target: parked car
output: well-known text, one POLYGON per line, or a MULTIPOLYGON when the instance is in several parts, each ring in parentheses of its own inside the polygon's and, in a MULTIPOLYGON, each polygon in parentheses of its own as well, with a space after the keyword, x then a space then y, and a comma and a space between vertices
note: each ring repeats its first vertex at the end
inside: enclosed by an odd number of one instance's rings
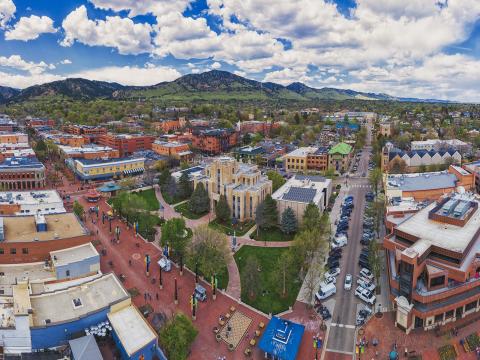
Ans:
POLYGON ((360 267, 368 269, 372 268, 371 267, 368 261, 366 261, 359 259, 358 263, 360 267))
POLYGON ((368 269, 366 268, 362 268, 360 271, 359 275, 364 278, 370 280, 368 281, 373 281, 374 277, 373 273, 368 269))
POLYGON ((368 291, 372 292, 374 291, 376 287, 375 284, 371 283, 370 284, 367 280, 360 278, 356 280, 358 285, 359 286, 363 288, 368 290, 368 291))
POLYGON ((365 302, 372 305, 375 303, 376 299, 375 295, 373 295, 373 293, 361 287, 357 287, 355 291, 355 295, 365 302))
POLYGON ((324 276, 327 277, 335 277, 339 275, 340 273, 340 269, 338 266, 337 268, 333 268, 331 269, 327 272, 326 272, 324 276))
POLYGON ((328 284, 328 285, 324 287, 320 287, 320 288, 316 295, 315 295, 318 300, 323 300, 335 294, 336 292, 336 286, 333 284, 328 284))
POLYGON ((353 279, 351 274, 347 274, 345 278, 344 285, 344 289, 347 290, 351 290, 353 279))

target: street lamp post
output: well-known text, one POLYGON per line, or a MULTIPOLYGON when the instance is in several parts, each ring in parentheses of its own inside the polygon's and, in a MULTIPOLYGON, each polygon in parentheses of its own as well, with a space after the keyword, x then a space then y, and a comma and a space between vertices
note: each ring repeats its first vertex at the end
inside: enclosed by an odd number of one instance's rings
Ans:
POLYGON ((198 284, 199 277, 198 274, 198 262, 196 262, 195 267, 195 283, 198 284))
POLYGON ((180 275, 183 276, 183 255, 180 255, 180 275))
POLYGON ((175 277, 174 282, 174 301, 175 305, 178 305, 178 291, 177 284, 177 280, 175 277))
POLYGON ((162 268, 160 265, 159 276, 159 285, 160 289, 163 289, 162 273, 162 268))

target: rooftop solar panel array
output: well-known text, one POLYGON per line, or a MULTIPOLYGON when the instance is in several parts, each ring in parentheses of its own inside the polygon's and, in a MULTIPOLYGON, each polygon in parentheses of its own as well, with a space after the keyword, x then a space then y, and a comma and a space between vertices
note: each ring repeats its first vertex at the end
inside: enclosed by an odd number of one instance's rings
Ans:
POLYGON ((291 187, 283 196, 283 200, 301 202, 308 203, 312 202, 316 194, 316 189, 308 188, 295 187, 291 187))

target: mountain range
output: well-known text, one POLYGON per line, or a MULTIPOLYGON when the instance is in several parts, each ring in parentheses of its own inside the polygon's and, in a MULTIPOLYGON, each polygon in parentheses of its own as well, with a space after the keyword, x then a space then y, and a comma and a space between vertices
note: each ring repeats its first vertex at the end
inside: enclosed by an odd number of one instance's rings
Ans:
POLYGON ((422 102, 446 102, 438 100, 394 97, 386 94, 368 93, 345 89, 329 88, 325 87, 319 89, 311 87, 297 81, 287 86, 269 82, 261 82, 245 78, 226 71, 213 70, 202 73, 185 75, 171 82, 164 82, 150 86, 126 86, 116 83, 89 80, 80 78, 71 78, 29 87, 22 90, 0 86, 0 103, 19 102, 35 99, 49 98, 54 96, 63 97, 79 100, 108 99, 144 99, 185 102, 200 101, 213 101, 217 102, 240 101, 283 102, 287 101, 300 102, 311 102, 329 100, 372 100, 422 102))

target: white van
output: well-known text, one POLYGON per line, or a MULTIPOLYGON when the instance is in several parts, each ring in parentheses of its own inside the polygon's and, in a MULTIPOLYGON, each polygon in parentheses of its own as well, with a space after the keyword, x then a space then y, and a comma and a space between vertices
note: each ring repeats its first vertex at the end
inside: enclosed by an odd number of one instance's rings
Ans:
POLYGON ((319 291, 316 293, 315 297, 319 300, 323 300, 327 298, 336 293, 336 288, 335 284, 331 283, 329 284, 325 285, 327 286, 320 287, 319 291))
POLYGON ((342 247, 347 245, 347 236, 343 235, 336 237, 332 239, 332 248, 337 248, 342 247))

